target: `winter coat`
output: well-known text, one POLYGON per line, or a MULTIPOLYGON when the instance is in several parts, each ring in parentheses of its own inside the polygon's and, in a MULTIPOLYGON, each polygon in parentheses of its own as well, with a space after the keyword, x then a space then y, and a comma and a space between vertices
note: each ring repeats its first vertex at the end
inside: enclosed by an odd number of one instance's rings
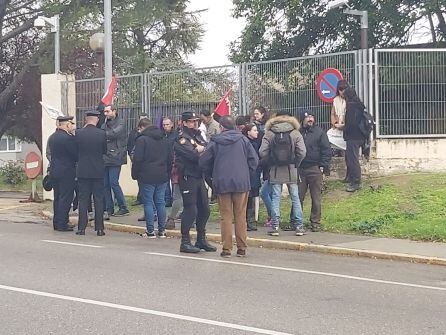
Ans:
POLYGON ((359 123, 361 120, 365 107, 361 102, 347 102, 346 112, 345 117, 345 124, 344 128, 343 135, 345 141, 352 140, 365 140, 365 138, 361 131, 359 127, 359 123))
POLYGON ((291 116, 286 115, 282 115, 273 118, 268 121, 265 126, 265 132, 259 152, 260 158, 263 159, 270 157, 270 153, 272 149, 272 144, 274 139, 275 133, 284 132, 290 132, 290 136, 292 141, 292 146, 291 150, 293 151, 295 158, 294 163, 283 166, 278 166, 271 159, 269 160, 270 172, 270 176, 269 180, 271 184, 283 184, 298 183, 298 173, 297 168, 305 157, 306 153, 305 143, 301 134, 299 131, 300 125, 297 119, 291 116))
POLYGON ((203 153, 200 157, 199 164, 206 176, 212 178, 212 187, 215 194, 247 192, 251 191, 250 172, 256 170, 258 163, 258 155, 249 141, 243 134, 236 130, 229 130, 213 137, 203 153))
MULTIPOLYGON (((251 188, 250 197, 254 197, 258 196, 260 187, 261 187, 261 182, 262 166, 259 164, 256 170, 250 172, 250 178, 251 188)), ((249 139, 248 137, 248 139, 256 152, 258 156, 258 154, 260 147, 259 143, 258 143, 257 139, 249 139)))
POLYGON ((172 165, 172 151, 161 130, 156 127, 152 126, 147 128, 137 137, 134 152, 132 170, 132 178, 143 184, 159 184, 167 182, 169 179, 170 169, 172 165))
POLYGON ((211 138, 217 135, 221 132, 219 123, 215 120, 212 118, 210 122, 206 126, 206 137, 207 141, 210 141, 211 138))
POLYGON ((322 130, 319 126, 315 125, 306 128, 302 127, 300 131, 303 137, 306 149, 306 155, 304 159, 299 166, 302 168, 306 168, 314 166, 323 167, 325 171, 329 171, 332 153, 330 144, 326 132, 322 130))
POLYGON ((116 115, 116 118, 112 120, 108 120, 102 125, 102 129, 104 129, 106 134, 107 146, 107 152, 104 156, 104 162, 105 166, 120 166, 127 163, 127 132, 125 123, 123 119, 116 115))

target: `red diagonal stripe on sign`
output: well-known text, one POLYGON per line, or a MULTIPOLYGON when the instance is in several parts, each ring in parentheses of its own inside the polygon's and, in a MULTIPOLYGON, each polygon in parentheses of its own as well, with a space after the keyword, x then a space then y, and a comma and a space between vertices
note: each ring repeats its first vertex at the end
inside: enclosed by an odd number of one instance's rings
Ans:
POLYGON ((332 86, 325 78, 326 77, 322 77, 321 80, 322 81, 329 86, 329 88, 333 90, 335 92, 338 90, 332 86))

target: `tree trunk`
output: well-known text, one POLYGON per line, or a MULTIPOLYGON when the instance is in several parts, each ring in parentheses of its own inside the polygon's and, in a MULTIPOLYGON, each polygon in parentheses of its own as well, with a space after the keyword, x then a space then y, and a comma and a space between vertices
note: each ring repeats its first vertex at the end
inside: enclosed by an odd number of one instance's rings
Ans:
POLYGON ((433 43, 436 44, 437 42, 437 38, 436 34, 435 27, 432 17, 431 13, 428 13, 428 18, 430 26, 430 27, 432 38, 433 43))
POLYGON ((442 12, 439 8, 435 13, 439 21, 438 27, 439 29, 443 40, 446 41, 446 22, 442 12))

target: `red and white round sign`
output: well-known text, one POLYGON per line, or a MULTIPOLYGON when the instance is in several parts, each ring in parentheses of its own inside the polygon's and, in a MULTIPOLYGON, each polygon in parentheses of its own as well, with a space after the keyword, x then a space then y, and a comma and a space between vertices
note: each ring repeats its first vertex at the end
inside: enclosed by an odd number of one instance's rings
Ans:
POLYGON ((40 155, 35 152, 32 152, 28 153, 25 159, 25 172, 28 178, 30 179, 34 179, 39 175, 41 174, 42 170, 42 160, 40 156, 40 155))

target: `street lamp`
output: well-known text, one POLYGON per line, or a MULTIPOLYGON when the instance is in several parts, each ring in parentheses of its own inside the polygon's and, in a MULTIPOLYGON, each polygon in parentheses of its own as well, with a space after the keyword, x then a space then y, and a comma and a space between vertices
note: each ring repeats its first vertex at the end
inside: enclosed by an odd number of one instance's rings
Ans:
POLYGON ((348 0, 332 0, 327 6, 328 10, 345 7, 349 9, 344 9, 343 13, 351 15, 358 16, 361 18, 361 40, 360 44, 361 49, 368 49, 368 11, 361 11, 352 9, 348 4, 348 0))
POLYGON ((59 15, 55 15, 54 17, 48 18, 43 16, 39 16, 35 19, 34 24, 34 26, 38 28, 42 28, 46 26, 48 24, 51 28, 50 32, 55 33, 54 43, 55 47, 55 56, 54 54, 55 62, 55 72, 57 75, 60 71, 60 32, 59 19, 59 15))
POLYGON ((107 85, 111 82, 112 76, 112 20, 111 22, 112 14, 112 7, 111 0, 104 0, 104 50, 105 74, 104 72, 105 78, 105 83, 104 88, 105 92, 108 88, 107 85))
POLYGON ((104 73, 103 57, 104 55, 104 33, 99 32, 94 34, 90 37, 89 44, 91 49, 95 52, 98 66, 96 75, 98 76, 96 77, 103 77, 104 73))

